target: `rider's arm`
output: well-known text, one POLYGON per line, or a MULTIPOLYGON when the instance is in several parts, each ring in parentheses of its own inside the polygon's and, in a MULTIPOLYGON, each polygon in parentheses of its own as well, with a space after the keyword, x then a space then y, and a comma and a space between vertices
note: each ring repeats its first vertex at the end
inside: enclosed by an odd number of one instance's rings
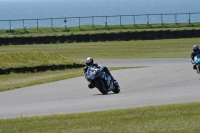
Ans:
POLYGON ((98 68, 102 71, 104 68, 104 66, 100 65, 98 65, 98 68))
POLYGON ((191 63, 194 64, 195 64, 194 61, 194 56, 195 56, 193 52, 191 54, 191 63))
POLYGON ((96 63, 94 63, 93 66, 95 66, 101 70, 101 72, 104 68, 104 66, 100 65, 99 65, 96 63))
POLYGON ((191 53, 191 60, 194 60, 194 55, 195 54, 191 53))
POLYGON ((84 73, 86 73, 88 68, 86 65, 83 70, 84 70, 84 73))

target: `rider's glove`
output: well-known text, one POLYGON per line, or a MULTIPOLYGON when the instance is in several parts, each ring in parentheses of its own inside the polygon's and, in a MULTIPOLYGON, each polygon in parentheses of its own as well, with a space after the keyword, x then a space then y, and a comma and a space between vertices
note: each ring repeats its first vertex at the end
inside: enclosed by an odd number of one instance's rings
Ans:
POLYGON ((83 70, 84 72, 85 73, 86 73, 88 68, 86 67, 85 66, 83 70))
POLYGON ((191 59, 191 63, 194 64, 195 64, 194 60, 191 59))

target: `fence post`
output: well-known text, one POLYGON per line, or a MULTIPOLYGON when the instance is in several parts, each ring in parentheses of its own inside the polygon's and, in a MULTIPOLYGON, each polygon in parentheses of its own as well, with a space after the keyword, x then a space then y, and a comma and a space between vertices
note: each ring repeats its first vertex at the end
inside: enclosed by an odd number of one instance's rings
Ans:
POLYGON ((10 32, 11 30, 11 20, 9 20, 10 32))
POLYGON ((24 18, 23 20, 23 28, 24 26, 24 18))
POLYGON ((120 17, 120 27, 122 25, 121 20, 121 14, 120 17))
POLYGON ((53 19, 51 17, 51 29, 53 29, 53 19))
POLYGON ((79 18, 79 30, 80 28, 80 16, 79 18))
POLYGON ((105 27, 107 27, 107 17, 106 15, 105 27))
POLYGON ((177 13, 175 13, 175 24, 177 24, 177 13))
POLYGON ((64 21, 65 27, 65 32, 66 30, 66 25, 67 21, 65 17, 64 21))
POLYGON ((163 26, 163 16, 161 12, 161 23, 163 26))
POLYGON ((190 16, 190 12, 189 15, 189 25, 191 23, 190 16))
POLYGON ((25 20, 23 18, 23 27, 25 31, 26 29, 25 20))
POLYGON ((147 14, 147 28, 149 25, 149 14, 147 14))
POLYGON ((37 30, 39 29, 38 26, 39 28, 38 23, 38 18, 37 21, 37 30))
POLYGON ((135 15, 133 15, 134 27, 135 25, 135 15))
POLYGON ((94 29, 94 17, 92 15, 92 25, 94 29))

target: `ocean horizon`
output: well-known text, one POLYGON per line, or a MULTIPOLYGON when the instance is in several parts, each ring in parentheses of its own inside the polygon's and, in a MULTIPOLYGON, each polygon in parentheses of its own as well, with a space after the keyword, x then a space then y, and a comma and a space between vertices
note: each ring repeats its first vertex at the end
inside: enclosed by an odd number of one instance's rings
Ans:
MULTIPOLYGON (((13 29, 16 28, 22 28, 25 24, 27 28, 32 27, 38 26, 35 20, 31 20, 27 21, 26 19, 32 19, 55 18, 65 18, 76 17, 99 16, 104 16, 127 15, 154 14, 160 14, 183 13, 193 13, 200 12, 199 8, 200 2, 199 0, 182 0, 180 3, 180 0, 133 0, 0 0, 0 29, 6 29, 10 28, 10 23, 13 29), (4 20, 21 20, 9 22, 4 20), (26 21, 22 22, 23 18, 26 21)), ((80 23, 78 19, 67 19, 67 26, 78 26, 80 23)), ((41 27, 48 27, 52 26, 52 21, 48 20, 41 20, 38 25, 41 27)), ((188 14, 178 15, 177 20, 181 22, 187 22, 189 17, 188 14)), ((119 24, 119 17, 108 18, 108 24, 112 25, 119 24)), ((122 17, 122 23, 127 24, 133 24, 133 17, 122 17)), ((57 19, 53 21, 53 26, 59 27, 64 25, 63 19, 57 19)), ((81 25, 91 25, 92 23, 91 18, 85 18, 81 20, 81 25)), ((136 19, 136 23, 146 23, 147 19, 147 16, 141 16, 136 19)), ((200 14, 195 14, 190 16, 191 20, 195 22, 200 22, 200 14)), ((174 15, 167 15, 163 18, 165 22, 174 22, 174 15)), ((95 18, 95 24, 104 25, 106 20, 103 18, 95 18)), ((152 16, 149 18, 152 23, 160 22, 160 16, 152 16)))

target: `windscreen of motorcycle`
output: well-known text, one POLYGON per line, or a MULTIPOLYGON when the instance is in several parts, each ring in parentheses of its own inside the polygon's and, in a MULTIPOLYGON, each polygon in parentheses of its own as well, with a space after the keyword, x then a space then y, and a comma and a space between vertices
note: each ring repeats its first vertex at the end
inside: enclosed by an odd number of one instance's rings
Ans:
POLYGON ((195 56, 194 60, 196 64, 200 64, 200 54, 196 55, 198 56, 195 56))
POLYGON ((97 71, 96 67, 88 67, 88 69, 85 75, 85 78, 91 80, 89 79, 93 79, 95 76, 97 71))

